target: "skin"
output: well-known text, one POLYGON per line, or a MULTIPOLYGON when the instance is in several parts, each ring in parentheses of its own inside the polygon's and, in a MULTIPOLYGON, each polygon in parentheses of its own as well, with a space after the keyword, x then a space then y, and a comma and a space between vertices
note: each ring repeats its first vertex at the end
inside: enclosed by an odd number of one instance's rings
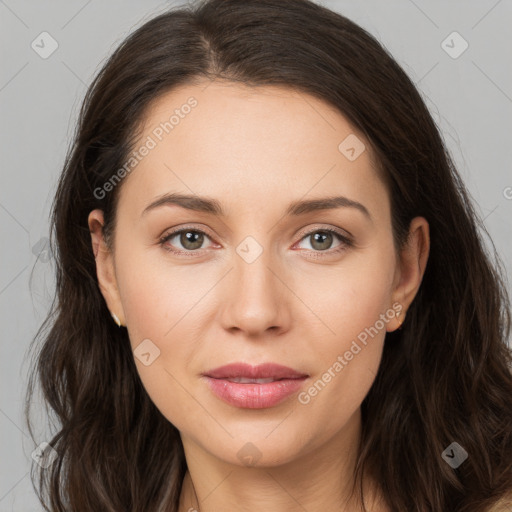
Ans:
MULTIPOLYGON (((307 405, 299 402, 296 394, 272 408, 250 410, 228 405, 211 392, 200 374, 230 362, 275 362, 310 375, 301 390, 308 390, 349 348, 358 335, 399 302, 402 320, 420 285, 429 255, 429 223, 421 216, 411 221, 409 242, 398 252, 393 243, 389 194, 374 165, 369 144, 337 110, 312 96, 275 86, 252 88, 239 84, 219 81, 179 87, 154 101, 144 119, 141 142, 192 95, 199 103, 122 181, 113 251, 109 250, 102 236, 103 211, 94 209, 88 217, 100 288, 109 309, 126 325, 133 350, 146 338, 159 348, 160 354, 148 367, 135 358, 142 384, 162 414, 180 430, 188 465, 179 511, 197 510, 196 492, 201 511, 236 510, 302 511, 307 510, 356 510, 357 499, 349 499, 361 423, 360 406, 372 385, 379 366, 386 332, 399 328, 399 319, 393 317, 307 405), (225 218, 166 205, 142 215, 145 206, 167 191, 216 198, 227 212, 225 218), (364 204, 373 220, 355 208, 345 207, 287 217, 284 212, 291 201, 341 195, 364 204), (175 227, 199 228, 207 233, 199 250, 176 236, 162 246, 158 240, 175 227), (319 245, 310 233, 336 227, 352 235, 353 244, 334 254, 342 242, 335 236, 319 245), (355 134, 367 148, 352 162, 337 147, 349 134, 355 134), (254 238, 264 251, 250 264, 235 251, 248 235, 254 238), (255 465, 247 465, 237 454, 252 442, 260 457, 255 465), (163 247, 194 252, 192 258, 173 254, 163 247)), ((387 511, 376 484, 365 478, 366 506, 371 511, 387 511)))

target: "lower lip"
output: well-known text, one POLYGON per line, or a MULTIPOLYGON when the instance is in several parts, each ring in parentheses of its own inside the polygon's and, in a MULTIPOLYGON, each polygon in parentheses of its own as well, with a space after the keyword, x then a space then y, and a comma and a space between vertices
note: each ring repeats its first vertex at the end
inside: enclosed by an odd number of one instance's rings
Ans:
POLYGON ((215 394, 221 399, 229 404, 242 408, 257 409, 273 407, 278 404, 301 388, 306 377, 294 379, 285 379, 268 383, 259 384, 257 383, 238 383, 223 379, 217 379, 205 376, 206 380, 211 390, 215 394))

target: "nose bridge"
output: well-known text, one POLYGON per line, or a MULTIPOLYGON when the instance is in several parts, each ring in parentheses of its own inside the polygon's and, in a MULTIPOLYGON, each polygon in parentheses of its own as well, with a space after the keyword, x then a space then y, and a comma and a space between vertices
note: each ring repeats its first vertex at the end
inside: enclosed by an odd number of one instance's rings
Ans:
POLYGON ((272 251, 267 240, 261 243, 254 237, 250 235, 241 241, 236 248, 236 255, 234 263, 234 267, 235 278, 239 283, 240 286, 250 287, 253 293, 260 291, 268 293, 273 286, 271 276, 273 276, 269 269, 272 264, 276 264, 272 257, 272 251))
POLYGON ((279 272, 280 265, 275 256, 276 252, 270 246, 270 237, 262 235, 247 236, 236 246, 233 258, 233 270, 230 274, 229 285, 225 302, 226 306, 223 317, 224 326, 229 329, 237 328, 248 333, 256 334, 270 328, 282 327, 287 317, 285 310, 286 306, 286 301, 283 293, 285 288, 281 281, 275 274, 279 272))

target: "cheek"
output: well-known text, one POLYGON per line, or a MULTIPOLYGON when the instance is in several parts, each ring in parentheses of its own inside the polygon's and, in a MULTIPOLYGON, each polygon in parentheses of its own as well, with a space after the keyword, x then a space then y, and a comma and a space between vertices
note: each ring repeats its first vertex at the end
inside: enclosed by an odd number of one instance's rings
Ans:
POLYGON ((377 322, 383 323, 379 318, 381 311, 377 306, 371 306, 377 313, 376 317, 367 310, 365 314, 354 314, 353 322, 342 325, 336 324, 338 335, 332 343, 321 345, 323 350, 315 349, 316 362, 315 366, 317 371, 310 380, 309 385, 297 397, 299 415, 303 418, 301 434, 304 438, 309 439, 313 448, 325 442, 345 428, 360 408, 374 381, 379 368, 386 331, 385 326, 377 322))
POLYGON ((392 241, 383 239, 360 251, 351 253, 337 266, 317 268, 307 274, 303 273, 296 281, 294 291, 303 298, 316 316, 313 320, 321 329, 319 336, 323 341, 318 345, 330 358, 333 352, 343 349, 347 342, 357 337, 366 328, 372 327, 382 314, 391 307, 391 299, 396 268, 396 258, 392 241))
POLYGON ((187 428, 192 417, 196 422, 205 421, 198 413, 196 402, 191 397, 187 379, 191 378, 190 372, 191 363, 197 355, 198 347, 194 340, 198 340, 198 315, 202 314, 205 305, 200 300, 212 285, 207 279, 198 279, 197 272, 191 280, 192 268, 167 270, 157 265, 151 265, 134 257, 119 266, 120 294, 129 328, 128 332, 136 366, 142 383, 153 403, 170 422, 180 430, 187 428), (134 272, 137 268, 145 271, 134 272))
POLYGON ((172 341, 175 336, 183 327, 188 325, 189 313, 196 314, 201 308, 201 298, 206 294, 211 283, 207 275, 201 275, 192 265, 176 266, 166 260, 164 254, 159 254, 155 251, 150 251, 154 254, 132 254, 118 265, 118 273, 120 294, 123 307, 130 329, 130 337, 132 345, 136 345, 137 341, 147 338, 156 340, 160 343, 172 341))
MULTIPOLYGON (((135 252, 117 265, 120 295, 128 325, 128 333, 137 366, 142 382, 156 404, 169 401, 169 392, 179 395, 180 384, 191 378, 195 359, 202 353, 201 339, 205 334, 205 325, 210 325, 215 309, 212 305, 212 286, 218 281, 218 277, 205 267, 201 271, 193 265, 174 266, 161 255, 157 258, 135 252), (144 354, 151 353, 145 358, 155 361, 146 366, 143 359, 136 356, 143 350, 144 354)), ((189 396, 183 403, 187 404, 191 401, 189 396)))
MULTIPOLYGON (((308 388, 298 397, 298 401, 310 417, 315 417, 325 428, 323 435, 327 437, 335 432, 357 411, 372 385, 379 368, 388 323, 394 319, 396 313, 390 302, 395 266, 395 257, 393 248, 382 245, 381 250, 373 252, 369 251, 359 258, 354 258, 350 264, 337 273, 336 280, 321 280, 317 289, 329 290, 329 300, 323 301, 323 308, 319 314, 329 327, 331 332, 318 337, 314 352, 309 355, 315 360, 315 373, 308 388), (338 283, 335 287, 332 282, 338 283)), ((315 428, 311 422, 308 427, 315 428)))

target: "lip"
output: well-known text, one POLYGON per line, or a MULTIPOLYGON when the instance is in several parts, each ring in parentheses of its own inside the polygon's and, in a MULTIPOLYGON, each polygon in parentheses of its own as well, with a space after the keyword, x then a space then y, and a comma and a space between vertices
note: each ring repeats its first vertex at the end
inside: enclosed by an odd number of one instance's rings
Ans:
POLYGON ((301 388, 308 375, 284 366, 273 363, 267 363, 254 366, 243 363, 233 363, 205 372, 203 376, 211 391, 218 397, 227 403, 240 408, 258 409, 274 407, 301 388), (259 383, 251 383, 233 382, 229 379, 275 379, 271 382, 259 383))
POLYGON ((232 363, 209 371, 204 373, 204 375, 210 377, 218 379, 235 378, 247 378, 258 379, 262 378, 287 379, 292 379, 296 378, 307 377, 308 375, 294 370, 288 367, 273 363, 266 363, 254 366, 244 363, 232 363))

